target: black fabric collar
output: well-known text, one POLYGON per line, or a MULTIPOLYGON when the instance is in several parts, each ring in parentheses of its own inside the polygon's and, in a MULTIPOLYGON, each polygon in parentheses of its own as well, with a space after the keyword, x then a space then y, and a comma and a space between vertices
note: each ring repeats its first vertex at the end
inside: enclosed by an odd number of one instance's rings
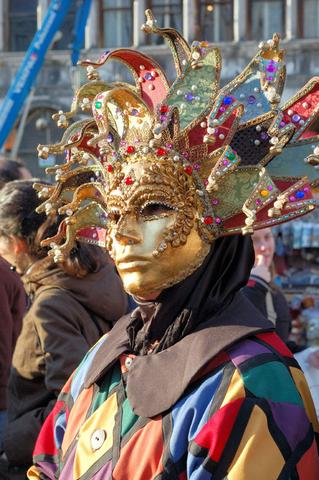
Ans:
MULTIPOLYGON (((153 417, 171 408, 182 395, 201 369, 212 359, 228 347, 240 340, 258 333, 274 330, 274 326, 238 291, 229 305, 212 319, 202 323, 194 331, 172 346, 158 353, 148 355, 138 356, 134 359, 127 375, 127 395, 134 411, 138 415, 144 417, 153 417)), ((127 330, 131 317, 127 315, 118 321, 98 351, 84 381, 84 388, 88 387, 99 380, 117 360, 121 354, 130 351, 127 330)))

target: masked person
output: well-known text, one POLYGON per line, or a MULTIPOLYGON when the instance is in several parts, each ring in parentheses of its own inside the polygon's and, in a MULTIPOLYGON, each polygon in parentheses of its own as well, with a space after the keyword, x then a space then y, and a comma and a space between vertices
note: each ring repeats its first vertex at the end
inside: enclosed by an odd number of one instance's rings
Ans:
POLYGON ((36 214, 35 209, 41 203, 34 189, 32 180, 18 180, 6 184, 0 193, 0 254, 15 267, 21 277, 30 301, 30 306, 23 319, 22 329, 14 351, 8 389, 8 424, 3 437, 3 449, 9 465, 9 472, 20 467, 23 474, 32 462, 32 453, 37 436, 45 419, 52 409, 61 388, 70 374, 82 359, 84 355, 127 309, 127 299, 120 280, 111 261, 100 247, 77 242, 69 256, 61 263, 55 263, 52 257, 47 256, 47 248, 40 245, 42 235, 52 234, 56 232, 59 222, 59 217, 53 214, 47 219, 45 213, 36 214))
MULTIPOLYGON (((91 224, 93 214, 97 225, 108 228, 107 248, 114 260, 126 290, 135 296, 138 306, 131 314, 120 319, 111 331, 91 350, 63 388, 54 410, 43 426, 34 453, 34 465, 28 472, 28 478, 144 480, 157 479, 217 479, 244 480, 288 478, 316 479, 319 474, 318 455, 315 437, 317 419, 304 377, 292 355, 274 332, 274 326, 239 291, 247 282, 255 258, 251 239, 245 235, 269 222, 274 224, 313 209, 310 185, 290 178, 291 164, 281 175, 285 182, 276 182, 259 162, 273 151, 268 139, 259 150, 251 140, 269 126, 269 118, 278 114, 267 101, 267 94, 277 95, 276 78, 285 75, 277 38, 264 46, 245 72, 217 95, 219 52, 205 43, 195 42, 191 49, 175 30, 157 28, 149 11, 146 31, 154 31, 167 37, 173 49, 179 78, 170 90, 160 67, 145 55, 129 50, 107 51, 97 63, 84 62, 93 82, 81 87, 72 109, 90 95, 93 117, 80 125, 73 124, 64 134, 63 145, 39 147, 40 155, 46 155, 53 149, 69 150, 65 171, 46 201, 51 205, 61 204, 71 177, 78 186, 71 200, 62 207, 73 211, 63 231, 45 242, 55 242, 55 254, 67 255, 78 227, 91 224), (96 68, 112 58, 121 60, 135 72, 136 86, 99 83, 96 68), (246 113, 237 98, 252 86, 252 94, 260 97, 260 128, 255 129, 256 106, 248 102, 246 113), (267 66, 274 73, 274 92, 263 80, 267 66), (286 208, 287 188, 303 199, 286 208), (239 136, 232 136, 243 113, 239 136), (83 169, 82 160, 96 161, 83 169), (91 181, 83 182, 84 170, 91 181)), ((60 124, 67 117, 60 112, 57 117, 60 124)), ((291 132, 294 127, 288 125, 284 132, 291 132)), ((300 169, 308 166, 301 161, 300 169)))

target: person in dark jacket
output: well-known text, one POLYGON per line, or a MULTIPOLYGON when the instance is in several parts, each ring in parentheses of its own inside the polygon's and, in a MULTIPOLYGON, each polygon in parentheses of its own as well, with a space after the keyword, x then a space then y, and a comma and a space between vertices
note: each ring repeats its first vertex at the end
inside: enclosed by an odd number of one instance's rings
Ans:
MULTIPOLYGON (((0 328, 1 332, 0 339, 0 452, 1 448, 3 434, 7 421, 7 388, 13 352, 17 338, 22 326, 22 320, 26 307, 26 297, 21 280, 15 271, 5 260, 0 257, 0 328)), ((19 160, 10 160, 4 156, 0 158, 0 189, 9 181, 25 178, 31 178, 31 174, 19 160)))
POLYGON ((285 343, 287 342, 291 326, 291 317, 288 304, 283 294, 279 288, 273 285, 272 280, 272 265, 275 248, 275 240, 271 228, 267 228, 254 232, 252 237, 255 255, 255 263, 250 276, 247 286, 243 288, 243 292, 248 299, 270 320, 274 323, 277 333, 285 343))
POLYGON ((12 264, 22 276, 23 283, 31 301, 31 305, 23 321, 22 331, 17 343, 13 358, 13 366, 9 384, 9 421, 3 443, 5 455, 11 465, 20 466, 25 470, 32 463, 32 450, 38 434, 45 419, 52 409, 61 388, 70 374, 81 360, 84 355, 105 332, 109 331, 115 321, 127 311, 127 297, 123 290, 121 282, 110 259, 100 247, 77 242, 69 257, 62 263, 55 264, 51 258, 47 257, 47 249, 40 246, 43 235, 55 233, 59 220, 53 215, 47 220, 45 214, 34 213, 40 202, 33 188, 33 181, 15 181, 7 184, 0 193, 0 254, 12 264))
POLYGON ((2 438, 6 423, 7 411, 7 388, 13 351, 16 341, 21 329, 23 316, 26 306, 26 296, 20 279, 16 272, 12 271, 9 264, 5 260, 0 257, 0 324, 0 417, 0 445, 2 441, 2 438))

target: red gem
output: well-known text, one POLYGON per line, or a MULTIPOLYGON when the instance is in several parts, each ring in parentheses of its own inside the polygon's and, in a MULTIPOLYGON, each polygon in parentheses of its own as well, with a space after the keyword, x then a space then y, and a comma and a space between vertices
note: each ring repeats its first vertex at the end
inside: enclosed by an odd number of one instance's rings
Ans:
POLYGON ((213 223, 213 217, 209 216, 206 216, 204 219, 204 223, 207 225, 209 225, 213 223))
POLYGON ((127 185, 131 185, 133 182, 132 176, 131 178, 130 176, 125 179, 125 184, 127 185))
POLYGON ((190 166, 186 166, 184 169, 184 171, 187 173, 185 174, 191 175, 193 171, 193 167, 189 165, 190 166))
POLYGON ((163 156, 167 154, 166 150, 162 148, 159 148, 157 151, 157 156, 163 156))
POLYGON ((169 107, 166 105, 162 105, 160 109, 160 113, 163 114, 168 112, 169 111, 169 107))
POLYGON ((113 170, 114 170, 112 165, 109 164, 107 167, 107 171, 109 172, 113 172, 113 170))
POLYGON ((131 145, 130 144, 127 148, 127 153, 131 154, 135 152, 135 147, 131 145))

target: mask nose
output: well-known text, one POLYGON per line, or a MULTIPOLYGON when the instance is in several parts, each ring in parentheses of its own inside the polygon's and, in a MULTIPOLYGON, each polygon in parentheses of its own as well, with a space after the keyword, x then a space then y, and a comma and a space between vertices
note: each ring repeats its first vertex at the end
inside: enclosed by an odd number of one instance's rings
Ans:
POLYGON ((126 245, 131 245, 139 243, 142 241, 142 235, 135 215, 131 214, 127 214, 122 217, 119 221, 117 227, 115 235, 116 240, 120 243, 126 245))

